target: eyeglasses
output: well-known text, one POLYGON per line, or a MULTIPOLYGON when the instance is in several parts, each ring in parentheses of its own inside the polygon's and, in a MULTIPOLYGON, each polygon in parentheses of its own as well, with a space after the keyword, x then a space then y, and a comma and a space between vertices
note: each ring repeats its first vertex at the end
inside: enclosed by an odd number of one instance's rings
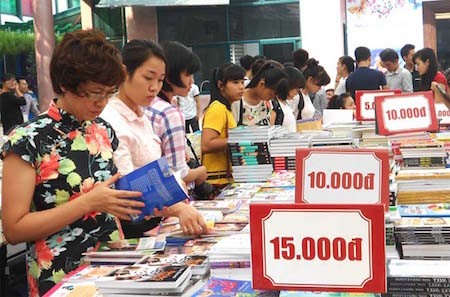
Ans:
POLYGON ((112 97, 117 93, 118 89, 115 89, 111 91, 104 94, 92 93, 82 89, 80 96, 85 97, 86 97, 91 100, 96 101, 100 101, 105 99, 108 100, 112 97))

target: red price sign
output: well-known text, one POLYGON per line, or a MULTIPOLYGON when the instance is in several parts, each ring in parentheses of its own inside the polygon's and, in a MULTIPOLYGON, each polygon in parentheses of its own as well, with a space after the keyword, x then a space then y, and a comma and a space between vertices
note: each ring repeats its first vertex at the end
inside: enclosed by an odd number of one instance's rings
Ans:
POLYGON ((435 103, 435 108, 438 121, 439 120, 440 120, 438 124, 445 125, 446 125, 450 124, 450 109, 443 103, 435 103))
POLYGON ((386 284, 384 210, 381 205, 322 205, 288 204, 250 204, 253 289, 351 292, 386 292, 386 284))
POLYGON ((330 148, 326 149, 316 148, 298 148, 296 154, 296 203, 319 204, 383 204, 387 212, 389 205, 389 155, 388 150, 352 149, 335 149, 330 148))
POLYGON ((382 96, 375 99, 378 133, 381 135, 389 135, 399 133, 429 131, 434 131, 438 129, 438 125, 433 97, 433 93, 430 91, 428 92, 424 92, 387 96, 382 96))
POLYGON ((401 94, 401 90, 397 89, 392 90, 363 90, 355 91, 356 116, 357 121, 371 121, 375 120, 375 97, 377 96, 390 95, 401 94))

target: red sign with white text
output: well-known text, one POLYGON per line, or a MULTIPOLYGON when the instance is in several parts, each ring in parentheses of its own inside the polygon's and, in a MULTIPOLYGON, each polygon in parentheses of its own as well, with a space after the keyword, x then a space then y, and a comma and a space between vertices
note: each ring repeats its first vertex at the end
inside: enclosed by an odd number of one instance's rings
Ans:
POLYGON ((389 135, 401 133, 428 131, 437 131, 438 125, 432 91, 422 92, 405 94, 388 96, 375 97, 376 115, 376 123, 378 130, 378 134, 383 135, 389 135))
POLYGON ((381 205, 317 205, 295 204, 256 204, 250 204, 250 215, 252 262, 252 283, 254 289, 271 290, 329 291, 340 292, 366 292, 381 293, 386 292, 386 272, 384 210, 381 205))
POLYGON ((371 121, 375 120, 375 100, 374 100, 376 96, 389 95, 401 94, 401 89, 394 89, 392 90, 359 90, 355 91, 356 118, 356 120, 361 121, 371 121))
POLYGON ((389 208, 389 153, 387 149, 358 149, 322 148, 298 148, 296 151, 296 194, 295 199, 296 203, 319 204, 382 204, 387 212, 389 208))

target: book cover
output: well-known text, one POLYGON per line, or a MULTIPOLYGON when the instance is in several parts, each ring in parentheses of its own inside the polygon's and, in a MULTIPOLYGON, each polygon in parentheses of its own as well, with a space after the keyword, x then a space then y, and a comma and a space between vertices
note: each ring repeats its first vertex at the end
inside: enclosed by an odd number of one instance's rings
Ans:
POLYGON ((450 203, 439 203, 435 204, 426 204, 404 205, 399 205, 398 208, 401 217, 450 217, 450 203))
POLYGON ((142 192, 142 196, 140 198, 145 204, 141 214, 139 215, 132 216, 132 221, 141 221, 145 216, 152 215, 155 208, 160 209, 160 210, 165 206, 170 206, 176 203, 184 200, 188 198, 188 196, 181 185, 181 181, 177 178, 176 174, 173 174, 165 157, 162 157, 122 177, 116 182, 115 187, 120 190, 138 191, 142 192))
POLYGON ((76 282, 85 282, 94 281, 101 278, 113 276, 117 272, 125 267, 122 265, 91 265, 87 266, 83 266, 71 273, 67 275, 63 278, 63 281, 76 282))
POLYGON ((244 281, 228 279, 224 279, 211 277, 205 285, 193 295, 193 297, 216 296, 268 296, 278 296, 278 291, 261 291, 253 290, 252 286, 250 281, 244 281))
POLYGON ((279 297, 322 297, 320 296, 327 297, 370 297, 381 296, 380 294, 366 293, 347 293, 325 292, 311 292, 291 291, 281 291, 279 297))
POLYGON ((65 283, 61 282, 53 287, 51 290, 46 293, 43 297, 70 297, 83 296, 96 297, 100 297, 95 286, 94 282, 72 283, 65 283))

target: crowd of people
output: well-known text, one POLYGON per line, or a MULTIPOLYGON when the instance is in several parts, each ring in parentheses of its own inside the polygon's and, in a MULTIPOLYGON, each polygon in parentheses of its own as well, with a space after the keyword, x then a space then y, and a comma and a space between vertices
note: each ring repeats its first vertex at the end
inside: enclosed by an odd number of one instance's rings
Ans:
POLYGON ((130 223, 130 216, 140 214, 143 203, 133 199, 140 196, 139 192, 115 190, 112 186, 119 177, 163 156, 167 158, 172 169, 180 173, 188 189, 202 189, 198 199, 211 199, 216 191, 232 181, 231 169, 227 146, 228 130, 239 125, 280 125, 295 133, 297 120, 321 117, 323 109, 355 109, 354 95, 356 90, 399 88, 404 92, 433 90, 437 101, 446 101, 438 90, 438 85, 448 92, 448 84, 443 74, 437 71, 437 60, 433 50, 423 49, 415 53, 413 45, 405 45, 401 52, 406 68, 400 66, 398 54, 389 48, 379 54, 386 73, 371 69, 371 51, 365 47, 357 47, 354 58, 347 56, 339 58, 334 88, 324 88, 332 82, 325 69, 302 48, 292 54, 292 63, 281 64, 262 56, 243 56, 239 64, 227 63, 216 67, 211 74, 211 99, 205 110, 200 110, 198 101, 199 89, 193 85, 193 76, 201 67, 198 56, 179 42, 167 41, 160 44, 144 40, 130 40, 120 53, 99 30, 80 30, 66 34, 53 53, 50 68, 52 87, 57 95, 46 112, 29 119, 22 114, 39 113, 27 87, 26 80, 7 75, 2 79, 1 118, 5 134, 13 129, 2 149, 3 168, 2 221, 5 238, 12 244, 27 242, 27 267, 30 296, 41 296, 79 265, 84 252, 97 248, 99 243, 126 237, 138 237, 158 224, 161 217, 178 217, 185 234, 207 233, 208 229, 201 214, 188 203, 183 202, 155 211, 154 215, 137 224, 130 223), (201 130, 202 164, 189 167, 186 155, 186 132, 201 130))

